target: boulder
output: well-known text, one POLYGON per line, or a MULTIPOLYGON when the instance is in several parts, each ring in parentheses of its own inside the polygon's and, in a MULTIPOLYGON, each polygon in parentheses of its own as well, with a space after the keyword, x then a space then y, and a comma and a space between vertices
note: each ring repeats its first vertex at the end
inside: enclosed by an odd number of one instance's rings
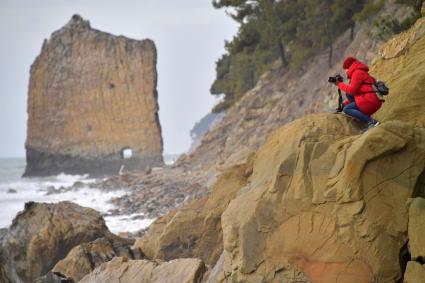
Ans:
POLYGON ((25 209, 16 216, 8 232, 4 237, 3 246, 9 256, 9 261, 12 262, 17 273, 22 281, 28 282, 45 274, 54 267, 57 262, 65 257, 72 248, 80 244, 89 242, 101 237, 110 237, 111 233, 106 226, 104 220, 98 212, 92 209, 82 207, 70 202, 62 202, 54 204, 40 203, 29 202, 25 204, 25 209))
POLYGON ((103 264, 97 268, 91 273, 85 276, 79 283, 111 283, 115 282, 128 283, 140 282, 151 283, 159 283, 163 282, 176 283, 196 283, 201 282, 203 275, 206 270, 204 263, 201 260, 192 258, 178 259, 167 262, 142 260, 129 260, 123 257, 117 257, 111 261, 103 264))
POLYGON ((399 252, 407 240, 408 211, 405 203, 412 195, 415 183, 425 166, 425 129, 411 124, 398 121, 389 121, 362 134, 357 125, 344 115, 320 114, 297 120, 281 128, 270 136, 265 145, 257 152, 253 164, 253 172, 245 187, 241 188, 222 215, 223 236, 225 253, 224 274, 229 274, 231 282, 269 282, 273 280, 286 282, 292 278, 303 282, 307 280, 314 282, 394 282, 402 277, 399 262, 399 252))
POLYGON ((196 244, 199 240, 204 217, 203 210, 205 205, 206 199, 202 198, 193 201, 175 213, 171 213, 165 217, 160 219, 155 223, 152 226, 144 236, 136 241, 134 248, 140 248, 149 259, 156 259, 169 260, 184 257, 190 257, 193 255, 196 244), (168 218, 170 220, 165 223, 163 222, 168 218))
POLYGON ((403 283, 425 283, 425 266, 420 264, 420 263, 413 261, 411 261, 407 263, 406 273, 405 271, 403 283))
POLYGON ((226 278, 226 276, 223 269, 224 263, 224 252, 223 252, 213 268, 209 273, 207 278, 206 283, 210 283, 223 282, 226 278))
POLYGON ((220 256, 223 248, 222 241, 221 215, 229 203, 236 195, 240 188, 244 186, 250 173, 250 163, 237 165, 230 168, 221 174, 213 187, 212 193, 206 198, 196 199, 176 212, 172 212, 165 216, 158 219, 150 226, 149 230, 142 238, 137 240, 134 247, 141 249, 146 256, 151 259, 158 259, 167 260, 185 257, 196 257, 201 259, 209 265, 213 266, 220 256))
MULTIPOLYGON (((141 253, 130 249, 131 244, 135 241, 123 239, 115 236, 110 236, 107 238, 105 237, 97 239, 92 242, 82 244, 75 247, 71 250, 65 258, 56 263, 51 272, 54 274, 59 274, 63 277, 76 282, 80 280, 86 275, 93 271, 97 267, 103 263, 109 261, 115 257, 122 256, 131 259, 139 259, 143 256, 141 253)), ((44 280, 43 283, 49 283, 49 280, 44 280)))
POLYGON ((142 170, 146 167, 163 166, 162 152, 163 148, 158 112, 157 73, 156 69, 157 57, 156 47, 152 40, 136 40, 103 32, 92 28, 89 22, 75 14, 66 25, 53 33, 49 39, 44 41, 41 51, 31 66, 28 99, 28 131, 26 143, 27 164, 24 176, 34 176, 55 175, 60 173, 102 175, 117 174, 123 164, 126 169, 135 170, 142 170))

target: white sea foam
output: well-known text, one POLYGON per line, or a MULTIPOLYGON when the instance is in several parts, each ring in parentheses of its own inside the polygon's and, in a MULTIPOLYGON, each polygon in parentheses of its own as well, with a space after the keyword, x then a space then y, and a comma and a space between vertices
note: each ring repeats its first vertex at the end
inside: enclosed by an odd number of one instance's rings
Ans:
POLYGON ((155 219, 142 219, 138 218, 144 216, 141 214, 133 214, 129 215, 109 216, 105 216, 105 220, 107 223, 109 229, 113 232, 115 231, 117 233, 122 231, 131 232, 136 232, 149 226, 155 219))
POLYGON ((11 223, 16 214, 24 208, 24 204, 29 201, 54 203, 62 201, 71 201, 83 206, 92 208, 106 215, 105 220, 108 227, 113 233, 126 232, 133 232, 147 227, 154 220, 146 219, 139 219, 136 217, 141 215, 126 215, 114 216, 109 212, 117 208, 110 202, 111 198, 123 196, 127 193, 121 189, 105 191, 100 189, 90 188, 88 185, 96 180, 94 179, 89 179, 85 176, 60 174, 56 176, 43 178, 20 178, 15 181, 0 182, 0 228, 8 227, 11 223), (69 187, 78 181, 86 184, 79 188, 64 192, 51 194, 46 194, 52 186, 56 189, 63 187, 69 187), (13 190, 17 193, 10 193, 9 190, 13 190))

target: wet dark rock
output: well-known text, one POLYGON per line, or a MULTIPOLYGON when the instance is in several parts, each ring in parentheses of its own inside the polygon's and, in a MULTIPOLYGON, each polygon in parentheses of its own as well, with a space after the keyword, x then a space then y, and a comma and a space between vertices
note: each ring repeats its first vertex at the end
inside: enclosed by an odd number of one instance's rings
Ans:
POLYGON ((76 181, 72 186, 73 189, 80 189, 86 186, 86 184, 80 181, 76 181))
POLYGON ((50 186, 46 188, 46 192, 45 195, 49 195, 58 194, 62 192, 60 189, 56 189, 54 186, 50 186))

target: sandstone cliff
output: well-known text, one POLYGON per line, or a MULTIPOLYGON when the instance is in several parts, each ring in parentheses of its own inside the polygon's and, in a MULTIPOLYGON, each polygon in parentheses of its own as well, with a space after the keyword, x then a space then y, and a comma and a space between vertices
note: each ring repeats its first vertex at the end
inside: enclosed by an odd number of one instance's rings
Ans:
POLYGON ((389 121, 374 129, 362 134, 345 118, 330 113, 298 120, 278 130, 257 153, 250 185, 241 189, 242 193, 232 202, 222 216, 223 238, 225 251, 223 269, 225 274, 238 282, 246 280, 250 282, 266 281, 337 282, 394 282, 401 278, 399 255, 408 238, 407 234, 408 212, 406 202, 413 195, 416 182, 425 167, 425 129, 421 126, 395 120, 389 121))
POLYGON ((161 129, 158 118, 156 56, 156 48, 151 40, 138 41, 119 36, 114 36, 91 28, 89 22, 75 14, 66 25, 51 35, 50 39, 45 40, 40 54, 31 67, 28 102, 28 125, 26 146, 27 158, 27 167, 24 175, 28 176, 57 174, 61 172, 74 173, 108 174, 117 173, 122 163, 128 169, 143 169, 147 166, 154 166, 163 164, 161 129), (131 149, 132 157, 124 160, 125 149, 131 149))
POLYGON ((246 163, 230 168, 219 177, 210 196, 194 201, 178 211, 157 220, 146 235, 135 243, 151 258, 169 259, 194 255, 212 266, 208 282, 402 282, 424 282, 425 266, 422 261, 425 257, 423 234, 425 225, 425 123, 425 18, 422 18, 408 31, 394 38, 382 48, 372 67, 372 73, 387 82, 392 92, 376 117, 382 121, 381 125, 363 133, 360 124, 353 119, 340 114, 321 114, 304 117, 277 129, 246 163), (216 253, 222 250, 222 254, 219 258, 216 253), (221 213, 221 222, 216 220, 221 213))

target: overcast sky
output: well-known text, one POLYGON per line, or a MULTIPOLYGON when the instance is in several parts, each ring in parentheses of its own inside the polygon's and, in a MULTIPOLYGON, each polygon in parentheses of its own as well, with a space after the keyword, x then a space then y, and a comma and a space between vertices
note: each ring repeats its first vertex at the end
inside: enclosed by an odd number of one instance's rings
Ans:
POLYGON ((24 145, 26 134, 26 103, 28 88, 30 66, 40 51, 43 39, 68 22, 72 15, 76 13, 89 20, 93 28, 115 34, 137 39, 151 38, 155 41, 158 52, 158 82, 160 117, 163 133, 165 153, 180 153, 186 151, 190 145, 189 131, 198 120, 208 113, 216 101, 209 93, 209 88, 214 79, 216 61, 224 52, 224 39, 230 40, 236 32, 238 26, 221 10, 214 10, 210 0, 38 0, 0 0, 0 153, 0 157, 25 157, 24 145))

